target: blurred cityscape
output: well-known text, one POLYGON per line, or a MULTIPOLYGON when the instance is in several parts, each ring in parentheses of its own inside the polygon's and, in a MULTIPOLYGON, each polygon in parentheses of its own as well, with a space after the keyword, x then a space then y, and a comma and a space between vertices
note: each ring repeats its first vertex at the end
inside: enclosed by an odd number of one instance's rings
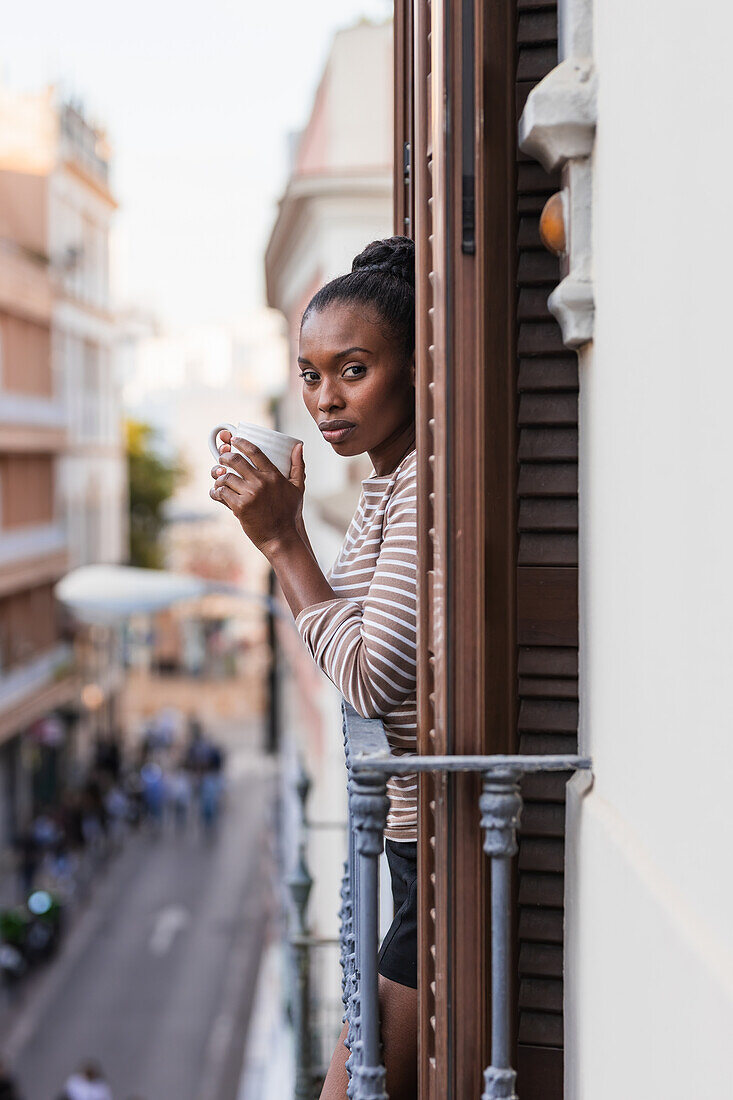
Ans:
POLYGON ((320 869, 309 900, 307 961, 316 1012, 314 1066, 324 1066, 340 1028, 337 909, 346 834, 339 698, 311 662, 272 586, 266 563, 241 534, 232 516, 209 499, 208 433, 216 422, 245 420, 273 426, 305 440, 310 538, 325 567, 336 553, 368 469, 359 459, 335 465, 300 401, 294 350, 301 311, 317 285, 345 269, 366 241, 392 233, 392 24, 362 21, 334 36, 306 125, 289 139, 290 171, 262 259, 268 305, 245 301, 235 323, 170 324, 141 306, 118 303, 111 290, 114 226, 126 194, 114 192, 114 140, 57 86, 26 90, 0 85, 0 1043, 2 1096, 54 1100, 61 1094, 126 1100, 262 1100, 289 1095, 293 1039, 286 915, 293 902, 282 882, 311 886, 309 865, 320 869))

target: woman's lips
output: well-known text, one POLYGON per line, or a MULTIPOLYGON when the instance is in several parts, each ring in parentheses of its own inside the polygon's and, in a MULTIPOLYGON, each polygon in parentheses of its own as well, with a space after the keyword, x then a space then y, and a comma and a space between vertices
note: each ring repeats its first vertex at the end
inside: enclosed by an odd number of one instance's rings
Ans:
POLYGON ((352 423, 341 422, 335 421, 333 427, 328 426, 324 423, 319 426, 325 440, 330 443, 338 443, 344 440, 354 429, 356 425, 352 423))

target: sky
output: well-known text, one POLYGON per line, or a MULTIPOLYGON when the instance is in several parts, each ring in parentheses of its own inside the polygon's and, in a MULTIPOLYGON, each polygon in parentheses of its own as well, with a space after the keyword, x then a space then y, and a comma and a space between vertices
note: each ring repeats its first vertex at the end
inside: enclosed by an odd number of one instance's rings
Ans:
POLYGON ((118 305, 151 312, 169 329, 195 324, 231 324, 264 302, 263 253, 287 176, 287 134, 305 125, 333 32, 362 18, 385 19, 392 11, 388 0, 221 0, 127 0, 113 5, 91 0, 28 0, 4 10, 0 40, 0 80, 14 88, 33 90, 55 81, 83 103, 88 115, 107 129, 113 148, 112 186, 120 204, 113 239, 113 279, 118 305))

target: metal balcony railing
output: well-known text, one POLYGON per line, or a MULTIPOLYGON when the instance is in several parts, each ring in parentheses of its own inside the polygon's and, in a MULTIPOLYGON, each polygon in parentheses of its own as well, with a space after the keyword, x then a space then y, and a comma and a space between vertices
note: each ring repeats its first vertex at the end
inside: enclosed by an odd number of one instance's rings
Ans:
POLYGON ((479 803, 485 851, 491 861, 491 1063, 485 1070, 482 1100, 517 1100, 515 1072, 511 1064, 511 859, 517 852, 517 834, 522 808, 519 779, 528 773, 590 769, 590 760, 575 755, 393 756, 380 720, 364 720, 346 703, 342 704, 348 780, 349 842, 342 887, 341 926, 341 956, 343 972, 343 997, 348 1033, 346 1044, 350 1052, 347 1065, 350 1080, 348 1095, 352 1100, 388 1100, 381 1051, 377 967, 378 945, 378 869, 388 806, 386 784, 390 775, 420 772, 475 772, 482 774, 482 792, 479 803))

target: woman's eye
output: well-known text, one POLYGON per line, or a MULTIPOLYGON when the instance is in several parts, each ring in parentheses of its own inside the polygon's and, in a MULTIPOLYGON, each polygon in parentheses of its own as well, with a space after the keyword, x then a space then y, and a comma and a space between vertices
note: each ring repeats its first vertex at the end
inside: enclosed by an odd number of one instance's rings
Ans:
POLYGON ((367 371, 365 366, 358 364, 352 364, 345 368, 344 375, 350 377, 360 377, 367 371), (350 374, 349 372, 355 372, 350 374))
POLYGON ((312 384, 316 383, 320 379, 317 373, 313 371, 302 371, 300 374, 300 378, 304 380, 308 384, 312 384))

